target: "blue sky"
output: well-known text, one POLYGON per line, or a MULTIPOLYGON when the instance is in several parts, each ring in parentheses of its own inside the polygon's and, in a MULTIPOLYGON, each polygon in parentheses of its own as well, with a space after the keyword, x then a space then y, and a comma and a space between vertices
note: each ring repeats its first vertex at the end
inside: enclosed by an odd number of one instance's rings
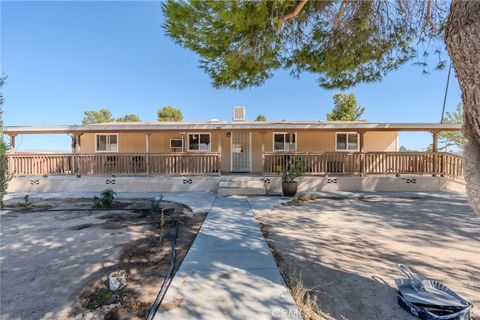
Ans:
MULTIPOLYGON (((195 121, 216 118, 230 121, 232 105, 244 105, 247 109, 247 117, 253 119, 262 112, 271 120, 321 120, 332 107, 332 95, 338 91, 319 88, 314 75, 304 74, 298 79, 290 77, 287 71, 279 71, 264 86, 241 91, 226 89, 214 89, 205 73, 198 66, 198 56, 174 43, 161 28, 163 20, 160 2, 86 2, 47 2, 1 1, 1 68, 8 76, 5 88, 4 125, 35 125, 80 124, 84 111, 107 107, 118 117, 128 113, 137 113, 144 121, 156 121, 156 109, 170 104, 183 110, 185 120, 195 121)), ((360 85, 348 91, 355 93, 360 105, 366 108, 364 119, 375 122, 439 122, 448 70, 434 71, 425 77, 418 67, 408 64, 387 75, 381 82, 360 85)), ((67 136, 26 136, 17 138, 19 150, 68 150, 70 141, 67 136)), ((428 133, 401 134, 401 145, 421 150, 432 141, 428 133)), ((456 78, 452 75, 446 109, 452 111, 461 100, 461 93, 456 78)))

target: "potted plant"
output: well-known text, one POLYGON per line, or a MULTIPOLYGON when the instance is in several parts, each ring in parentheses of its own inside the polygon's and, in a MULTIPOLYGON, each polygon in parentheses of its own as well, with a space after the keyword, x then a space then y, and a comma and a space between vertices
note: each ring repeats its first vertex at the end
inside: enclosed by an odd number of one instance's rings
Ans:
POLYGON ((295 179, 300 176, 305 172, 305 166, 302 160, 295 159, 294 163, 290 163, 287 168, 282 174, 282 187, 283 195, 289 197, 293 197, 297 193, 298 183, 295 179))

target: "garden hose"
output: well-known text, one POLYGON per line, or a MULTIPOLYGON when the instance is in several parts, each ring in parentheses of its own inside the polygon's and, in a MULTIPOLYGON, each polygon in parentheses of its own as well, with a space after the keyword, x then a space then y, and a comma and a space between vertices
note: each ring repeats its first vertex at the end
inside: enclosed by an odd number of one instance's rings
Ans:
POLYGON ((175 266, 177 257, 176 246, 176 241, 179 229, 179 225, 178 221, 175 221, 175 232, 174 236, 172 240, 172 249, 171 262, 169 270, 167 274, 164 279, 163 283, 159 292, 151 308, 146 320, 152 320, 154 317, 159 307, 162 302, 168 288, 171 282, 173 273, 175 266))

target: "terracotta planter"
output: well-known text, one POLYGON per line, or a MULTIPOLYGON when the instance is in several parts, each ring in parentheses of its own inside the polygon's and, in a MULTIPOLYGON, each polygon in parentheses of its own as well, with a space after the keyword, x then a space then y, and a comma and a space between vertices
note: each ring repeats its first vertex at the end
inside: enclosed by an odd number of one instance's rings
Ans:
POLYGON ((297 192, 297 188, 298 184, 296 181, 293 181, 289 182, 282 182, 282 187, 283 195, 289 197, 294 197, 297 192))

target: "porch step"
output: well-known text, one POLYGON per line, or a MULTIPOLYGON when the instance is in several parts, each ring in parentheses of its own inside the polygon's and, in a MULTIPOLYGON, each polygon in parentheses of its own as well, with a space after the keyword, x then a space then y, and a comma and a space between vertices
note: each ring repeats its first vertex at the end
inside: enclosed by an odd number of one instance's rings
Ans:
POLYGON ((218 195, 222 196, 233 195, 265 195, 266 193, 264 182, 264 180, 260 178, 242 177, 228 177, 225 179, 220 180, 218 190, 218 195))

